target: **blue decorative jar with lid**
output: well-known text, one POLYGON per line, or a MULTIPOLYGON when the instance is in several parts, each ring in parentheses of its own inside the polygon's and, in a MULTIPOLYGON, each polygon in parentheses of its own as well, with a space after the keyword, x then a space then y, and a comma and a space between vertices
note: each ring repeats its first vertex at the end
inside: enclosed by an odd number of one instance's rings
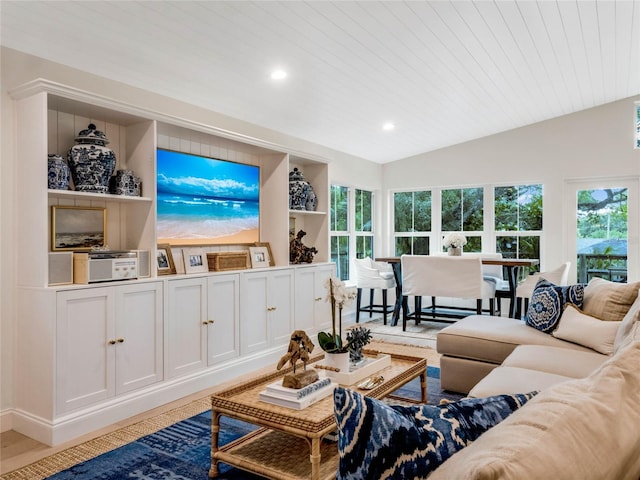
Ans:
POLYGON ((309 182, 305 180, 303 173, 296 167, 289 173, 289 210, 307 210, 314 211, 317 206, 317 199, 313 189, 309 182))
POLYGON ((68 161, 72 176, 75 190, 79 191, 97 193, 108 193, 109 181, 115 169, 116 159, 114 152, 106 146, 109 142, 105 134, 97 129, 94 124, 89 124, 87 129, 80 131, 75 140, 78 144, 73 146, 68 153, 68 161))
POLYGON ((64 190, 68 190, 70 185, 70 170, 68 165, 60 155, 56 154, 48 154, 48 189, 64 190))

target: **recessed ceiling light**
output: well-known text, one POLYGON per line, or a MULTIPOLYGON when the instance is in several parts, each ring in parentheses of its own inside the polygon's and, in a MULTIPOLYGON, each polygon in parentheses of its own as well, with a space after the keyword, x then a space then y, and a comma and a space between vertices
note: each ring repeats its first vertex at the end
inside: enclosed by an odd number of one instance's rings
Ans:
POLYGON ((389 122, 385 123, 382 128, 384 129, 382 130, 389 131, 394 130, 395 126, 393 123, 389 122))
POLYGON ((277 70, 276 70, 271 73, 271 78, 275 80, 279 80, 283 79, 287 77, 287 73, 283 70, 279 70, 281 69, 277 70))

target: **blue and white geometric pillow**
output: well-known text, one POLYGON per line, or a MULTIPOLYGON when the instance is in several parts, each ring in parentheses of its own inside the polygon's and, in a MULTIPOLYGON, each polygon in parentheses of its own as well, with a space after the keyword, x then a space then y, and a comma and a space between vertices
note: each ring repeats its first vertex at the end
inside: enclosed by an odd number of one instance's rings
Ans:
POLYGON ((544 279, 540 279, 537 283, 531 298, 526 314, 526 324, 543 332, 549 333, 555 329, 558 323, 566 305, 570 303, 581 309, 583 304, 584 294, 584 285, 580 284, 568 286, 558 286, 544 279))
POLYGON ((537 392, 513 395, 502 395, 473 399, 466 399, 442 405, 390 406, 378 400, 366 397, 353 390, 337 387, 334 392, 334 406, 338 432, 339 466, 336 479, 404 479, 425 478, 448 458, 478 438, 481 434, 507 417, 534 396, 537 392))

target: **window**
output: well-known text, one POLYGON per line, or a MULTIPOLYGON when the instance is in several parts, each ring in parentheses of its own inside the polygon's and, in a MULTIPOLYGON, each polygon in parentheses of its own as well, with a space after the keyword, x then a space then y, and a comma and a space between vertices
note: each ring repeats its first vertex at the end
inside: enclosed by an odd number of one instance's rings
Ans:
POLYGON ((374 257, 373 192, 360 189, 353 189, 345 186, 331 185, 331 260, 336 263, 338 279, 345 280, 350 279, 349 263, 352 251, 356 258, 374 257))
POLYGON ((395 255, 398 256, 405 254, 429 254, 429 248, 431 227, 432 207, 432 195, 431 191, 416 191, 414 192, 394 192, 394 227, 395 255))
POLYGON ((331 238, 331 261, 336 264, 337 274, 338 278, 343 280, 348 279, 349 273, 349 255, 348 208, 349 204, 348 199, 349 190, 347 187, 332 185, 331 190, 330 222, 331 238))
POLYGON ((443 237, 450 232, 464 232, 467 239, 467 244, 463 249, 468 252, 482 252, 482 233, 484 230, 484 190, 481 186, 476 188, 454 189, 446 189, 441 191, 441 232, 443 237))
POLYGON ((373 232, 372 223, 373 209, 372 200, 373 192, 357 189, 355 191, 355 222, 356 258, 364 258, 369 257, 373 258, 373 232))
POLYGON ((503 186, 494 188, 494 209, 496 240, 496 251, 502 254, 504 258, 540 258, 540 239, 542 231, 543 209, 543 194, 542 185, 537 184, 533 185, 503 186))

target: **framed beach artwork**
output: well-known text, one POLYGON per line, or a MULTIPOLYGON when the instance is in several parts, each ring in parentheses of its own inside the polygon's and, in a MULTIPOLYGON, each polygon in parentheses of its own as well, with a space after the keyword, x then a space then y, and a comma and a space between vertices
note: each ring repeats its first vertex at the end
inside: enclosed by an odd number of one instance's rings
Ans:
POLYGON ((233 244, 252 244, 259 241, 260 199, 260 168, 256 166, 162 149, 157 149, 157 242, 163 244, 168 243, 175 246, 233 244))
POLYGON ((106 208, 96 207, 51 206, 51 251, 90 251, 94 248, 104 248, 106 244, 106 208))

